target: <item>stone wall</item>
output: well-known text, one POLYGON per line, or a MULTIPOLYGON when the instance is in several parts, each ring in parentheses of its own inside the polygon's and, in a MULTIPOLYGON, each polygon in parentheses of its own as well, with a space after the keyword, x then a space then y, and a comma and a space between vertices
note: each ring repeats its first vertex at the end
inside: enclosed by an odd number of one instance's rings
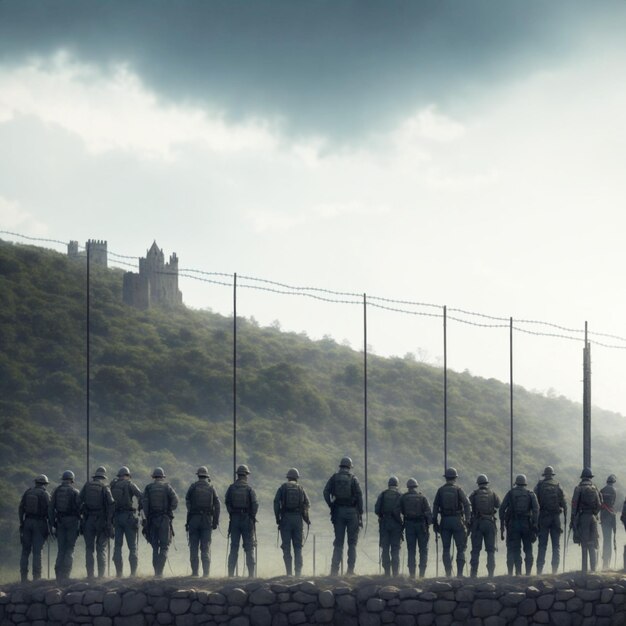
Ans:
POLYGON ((480 626, 547 624, 564 625, 616 625, 625 623, 626 578, 618 575, 581 577, 564 576, 551 579, 519 579, 499 578, 491 582, 455 579, 443 581, 411 581, 407 579, 359 578, 346 581, 335 579, 298 582, 282 579, 267 581, 216 581, 193 579, 107 581, 103 584, 79 582, 62 589, 47 581, 20 586, 5 586, 0 592, 0 623, 40 626, 44 624, 93 624, 97 626, 136 626, 156 624, 162 625, 191 626, 197 624, 239 626, 296 626, 302 624, 330 624, 346 626, 379 626, 383 624, 414 626, 465 624, 480 626))

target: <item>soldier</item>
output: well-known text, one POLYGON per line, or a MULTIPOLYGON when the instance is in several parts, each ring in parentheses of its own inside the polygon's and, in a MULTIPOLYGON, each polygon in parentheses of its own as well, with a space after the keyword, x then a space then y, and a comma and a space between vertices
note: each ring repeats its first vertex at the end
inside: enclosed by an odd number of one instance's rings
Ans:
POLYGON ((352 461, 349 457, 343 457, 340 462, 339 471, 330 477, 324 489, 323 496, 331 511, 331 520, 334 526, 335 539, 331 565, 331 576, 337 576, 343 557, 343 550, 346 533, 348 542, 347 563, 347 575, 353 575, 356 559, 356 548, 358 541, 359 530, 362 526, 363 504, 363 496, 358 480, 351 472, 353 466, 352 461))
POLYGON ((174 516, 173 511, 178 507, 178 497, 171 485, 165 481, 166 476, 162 467, 156 467, 152 473, 153 482, 146 485, 142 500, 143 511, 146 517, 145 535, 153 550, 152 562, 156 578, 162 577, 171 541, 174 534, 172 523, 174 516))
POLYGON ((527 488, 527 480, 525 475, 521 474, 516 477, 515 485, 505 496, 499 511, 502 539, 504 539, 504 528, 506 524, 507 564, 509 576, 513 575, 513 569, 515 565, 515 575, 521 575, 522 567, 521 549, 523 544, 525 568, 525 572, 528 577, 531 573, 533 562, 533 554, 532 545, 537 537, 539 506, 535 493, 527 488))
POLYGON ((230 578, 234 575, 237 564, 240 541, 243 545, 249 577, 254 577, 256 572, 256 566, 254 550, 256 546, 256 517, 258 510, 258 500, 255 492, 248 483, 249 469, 247 465, 241 465, 236 469, 237 477, 235 482, 229 486, 225 498, 226 507, 230 517, 229 527, 230 543, 230 552, 228 560, 228 574, 230 578))
POLYGON ((46 476, 42 474, 34 480, 35 486, 26 490, 21 499, 18 510, 20 534, 22 548, 20 564, 21 582, 27 582, 29 556, 32 550, 32 566, 33 580, 41 579, 42 567, 42 554, 43 546, 49 534, 48 521, 48 515, 50 496, 46 489, 49 482, 46 476))
POLYGON ((581 481, 575 489, 572 501, 572 516, 570 524, 574 532, 574 542, 581 544, 582 554, 582 572, 587 573, 588 564, 592 571, 596 571, 597 561, 597 553, 599 537, 598 532, 597 516, 602 506, 602 498, 597 488, 592 482, 593 475, 590 468, 584 468, 581 474, 581 481))
POLYGON ((303 521, 310 525, 309 511, 310 502, 303 487, 298 484, 299 472, 296 468, 290 468, 286 475, 287 481, 278 488, 274 500, 274 511, 277 525, 281 535, 281 547, 283 551, 283 558, 288 576, 292 576, 292 567, 291 544, 293 545, 295 576, 300 578, 302 571, 303 521))
POLYGON ((118 578, 123 576, 123 563, 122 550, 125 536, 129 551, 130 576, 136 576, 138 560, 137 552, 139 519, 135 513, 142 510, 142 493, 131 479, 129 467, 123 466, 118 470, 117 477, 111 481, 110 488, 115 502, 114 517, 114 530, 115 536, 113 560, 118 578), (136 498, 136 509, 133 503, 133 498, 136 498))
POLYGON ((406 484, 408 491, 401 496, 400 503, 400 509, 403 517, 407 546, 409 575, 414 578, 416 574, 416 544, 418 544, 420 556, 419 563, 419 576, 424 577, 427 565, 428 557, 429 527, 433 522, 430 504, 428 500, 418 489, 419 485, 414 478, 410 478, 406 484))
POLYGON ((196 472, 198 480, 189 487, 186 496, 187 517, 186 524, 190 553, 192 576, 199 576, 199 550, 204 577, 208 577, 210 568, 210 547, 212 535, 212 530, 218 529, 220 513, 220 499, 211 483, 207 467, 201 465, 196 472))
POLYGON ((602 499, 602 507, 600 513, 600 519, 603 537, 603 569, 609 569, 611 558, 616 536, 616 512, 614 506, 616 501, 617 495, 614 485, 616 481, 616 476, 612 474, 607 477, 607 483, 600 491, 602 499))
POLYGON ((114 509, 114 501, 109 487, 106 483, 107 477, 105 468, 100 465, 96 470, 91 480, 85 483, 80 492, 80 498, 82 518, 81 527, 85 542, 87 575, 91 580, 94 576, 94 546, 96 552, 98 572, 98 578, 102 578, 105 573, 106 557, 105 553, 108 542, 113 536, 112 518, 114 509))
POLYGON ((433 504, 433 511, 434 529, 436 533, 441 533, 443 550, 442 556, 445 570, 448 577, 452 576, 452 563, 450 551, 452 539, 454 539, 457 551, 456 563, 458 577, 462 576, 465 563, 465 553, 467 542, 467 533, 471 512, 469 500, 464 492, 456 483, 458 476, 456 468, 451 467, 446 469, 444 476, 446 483, 438 489, 433 504))
POLYGON ((400 506, 401 495, 398 489, 399 482, 397 477, 393 476, 388 479, 388 488, 380 493, 375 504, 375 513, 379 519, 379 545, 382 551, 382 563, 386 577, 391 574, 398 576, 400 560, 399 556, 403 527, 403 521, 400 506))
POLYGON ((480 554, 483 542, 487 553, 487 569, 489 577, 493 577, 495 568, 495 555, 497 535, 497 529, 495 517, 496 511, 501 504, 499 496, 489 488, 489 482, 486 475, 482 474, 477 477, 478 488, 468 497, 472 508, 471 539, 472 547, 470 563, 472 579, 477 576, 480 554))
POLYGON ((49 523, 57 540, 58 552, 55 567, 56 580, 60 582, 66 582, 70 577, 73 564, 73 554, 78 536, 80 519, 80 498, 78 489, 74 486, 75 474, 67 469, 62 475, 62 482, 53 492, 49 507, 49 523))
MULTIPOLYGON (((624 525, 625 531, 626 529, 626 497, 625 499, 622 507, 622 511, 620 519, 624 525)), ((624 570, 626 570, 626 545, 624 546, 623 555, 623 562, 624 570)))
POLYGON ((555 473, 552 466, 547 466, 542 474, 544 478, 538 482, 534 489, 539 505, 537 569, 537 574, 541 576, 545 562, 548 542, 549 537, 552 545, 552 558, 551 562, 552 574, 557 574, 560 558, 560 536, 563 531, 560 518, 562 512, 566 521, 567 514, 567 505, 563 491, 560 485, 554 478, 555 473))

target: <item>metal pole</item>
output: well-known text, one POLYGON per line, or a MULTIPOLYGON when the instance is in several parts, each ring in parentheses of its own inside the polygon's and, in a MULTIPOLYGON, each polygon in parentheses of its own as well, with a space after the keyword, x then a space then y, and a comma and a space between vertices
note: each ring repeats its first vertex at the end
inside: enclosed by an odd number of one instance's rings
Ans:
POLYGON ((591 468, 591 368, 590 345, 588 341, 588 324, 585 320, 585 347, 583 353, 583 413, 583 466, 586 468, 591 468))
POLYGON ((444 361, 444 474, 448 464, 448 440, 447 419, 448 415, 447 398, 447 326, 447 306, 443 305, 443 339, 444 361))
POLYGON ((236 471, 237 445, 237 274, 234 272, 233 287, 233 474, 235 481, 237 477, 236 471))
POLYGON ((513 485, 514 449, 514 407, 513 400, 514 402, 513 385, 513 318, 510 316, 510 480, 511 488, 513 485))
POLYGON ((363 366, 364 374, 364 489, 365 519, 365 531, 367 531, 368 519, 368 386, 367 357, 367 304, 366 295, 364 292, 363 297, 363 317, 364 339, 364 348, 363 352, 364 356, 363 366))
POLYGON ((87 241, 86 248, 86 279, 87 283, 86 288, 86 480, 89 480, 90 474, 90 241, 87 241))

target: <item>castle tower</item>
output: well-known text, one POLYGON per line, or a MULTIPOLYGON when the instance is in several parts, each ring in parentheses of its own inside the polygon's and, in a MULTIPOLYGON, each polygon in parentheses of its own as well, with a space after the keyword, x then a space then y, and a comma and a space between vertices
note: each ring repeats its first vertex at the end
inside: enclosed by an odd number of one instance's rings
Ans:
POLYGON ((95 265, 106 268, 108 267, 108 262, 107 241, 103 240, 91 240, 91 239, 86 242, 84 251, 79 251, 79 246, 78 241, 71 240, 68 245, 68 257, 74 259, 86 259, 87 251, 89 251, 89 255, 90 265, 94 266, 95 265))

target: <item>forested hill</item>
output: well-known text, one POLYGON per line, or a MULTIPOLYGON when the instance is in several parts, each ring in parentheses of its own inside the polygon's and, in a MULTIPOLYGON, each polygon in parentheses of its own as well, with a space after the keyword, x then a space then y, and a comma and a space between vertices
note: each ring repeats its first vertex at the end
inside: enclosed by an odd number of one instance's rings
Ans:
MULTIPOLYGON (((114 471, 122 464, 129 464, 138 483, 144 485, 153 466, 163 466, 176 489, 183 494, 198 465, 207 464, 218 490, 223 493, 232 473, 232 319, 212 312, 187 310, 140 312, 121 303, 122 271, 93 268, 91 285, 92 389, 92 469, 102 463, 114 471)), ((80 484, 85 478, 86 285, 84 264, 44 249, 0 242, 0 496, 0 537, 17 539, 17 501, 36 473, 45 472, 55 483, 64 469, 74 469, 80 484)), ((364 482, 362 354, 329 339, 313 342, 303 334, 286 333, 241 319, 238 324, 238 461, 249 463, 265 516, 271 514, 270 500, 289 466, 297 466, 316 505, 325 481, 343 454, 352 455, 360 482, 364 482)), ((443 370, 407 359, 371 357, 368 363, 369 401, 369 504, 393 472, 403 481, 413 475, 430 495, 442 479, 443 370)), ((502 382, 449 372, 449 462, 460 470, 462 486, 471 491, 477 473, 487 473, 501 494, 507 488, 509 468, 509 387, 502 382)), ((581 406, 562 398, 549 398, 515 387, 516 429, 515 472, 526 472, 533 483, 546 463, 556 465, 559 478, 570 492, 580 471, 581 406)), ((594 432, 595 471, 602 479, 615 468, 611 461, 623 458, 624 436, 621 428, 610 437, 594 432)), ((594 423, 623 424, 623 417, 594 409, 594 423)), ((0 559, 17 543, 6 539, 0 546, 0 559)))

